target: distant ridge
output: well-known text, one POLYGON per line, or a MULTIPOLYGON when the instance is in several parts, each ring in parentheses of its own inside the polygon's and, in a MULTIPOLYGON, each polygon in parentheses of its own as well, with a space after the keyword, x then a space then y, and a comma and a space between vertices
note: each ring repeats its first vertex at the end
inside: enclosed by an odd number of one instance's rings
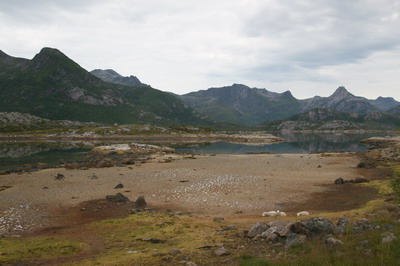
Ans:
POLYGON ((253 88, 240 84, 234 84, 230 86, 208 89, 189 93, 181 96, 181 99, 189 106, 201 113, 221 122, 248 125, 254 125, 269 120, 283 119, 302 112, 306 112, 315 108, 327 108, 341 112, 346 112, 364 114, 386 111, 396 106, 400 106, 400 103, 391 98, 379 98, 375 100, 369 100, 365 98, 356 96, 347 91, 346 87, 340 86, 330 97, 324 97, 316 96, 312 98, 301 100, 296 99, 289 90, 283 93, 277 93, 269 91, 265 89, 253 88))
POLYGON ((96 69, 89 72, 92 74, 106 82, 131 86, 140 86, 149 87, 149 85, 142 83, 137 77, 132 75, 128 77, 125 77, 121 75, 115 71, 111 69, 101 70, 103 69, 96 69))

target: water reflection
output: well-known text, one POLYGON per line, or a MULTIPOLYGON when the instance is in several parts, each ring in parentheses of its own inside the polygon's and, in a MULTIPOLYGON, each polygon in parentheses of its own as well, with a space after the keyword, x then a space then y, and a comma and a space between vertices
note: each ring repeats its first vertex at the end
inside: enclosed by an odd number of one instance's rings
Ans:
POLYGON ((235 154, 258 153, 272 153, 276 154, 283 153, 298 153, 302 154, 307 153, 334 152, 354 152, 365 151, 369 148, 364 145, 359 143, 360 140, 375 136, 385 136, 389 134, 385 133, 348 134, 321 134, 299 133, 282 133, 277 135, 285 139, 285 143, 280 143, 268 145, 253 146, 249 145, 228 143, 223 142, 211 143, 204 145, 195 144, 185 145, 176 145, 175 147, 178 151, 187 152, 191 152, 197 154, 235 154))
POLYGON ((51 166, 57 165, 61 162, 78 160, 82 159, 90 148, 86 145, 79 143, 69 143, 47 142, 38 142, 34 143, 28 142, 0 142, 0 170, 3 170, 16 168, 26 164, 46 163, 51 166))

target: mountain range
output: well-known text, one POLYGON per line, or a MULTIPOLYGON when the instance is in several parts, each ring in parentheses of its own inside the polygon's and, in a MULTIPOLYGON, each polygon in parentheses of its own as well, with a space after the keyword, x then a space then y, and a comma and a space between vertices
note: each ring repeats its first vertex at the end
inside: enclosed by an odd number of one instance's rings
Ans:
POLYGON ((0 112, 20 112, 27 113, 44 118, 59 120, 89 121, 107 123, 148 123, 164 125, 208 125, 212 123, 184 104, 182 100, 172 95, 141 84, 137 86, 130 86, 106 82, 85 70, 57 49, 44 48, 32 59, 15 58, 0 51, 0 112))
MULTIPOLYGON (((371 100, 353 95, 343 87, 339 87, 330 97, 323 97, 317 96, 307 99, 296 99, 290 91, 279 93, 269 91, 265 89, 253 88, 241 84, 198 91, 182 95, 176 95, 155 89, 148 85, 143 83, 135 76, 124 77, 111 69, 102 70, 98 69, 88 72, 60 51, 52 48, 43 48, 33 59, 15 58, 0 51, 0 112, 22 112, 53 120, 71 120, 87 122, 114 123, 126 124, 131 123, 167 125, 225 126, 229 125, 252 126, 260 124, 266 125, 265 121, 280 120, 288 118, 301 113, 306 113, 317 108, 361 115, 375 114, 384 112, 394 115, 400 115, 400 103, 390 97, 371 100)), ((394 121, 391 117, 388 121, 394 121)))
POLYGON ((327 108, 343 112, 366 114, 374 112, 389 111, 400 104, 392 98, 386 98, 380 97, 375 100, 369 100, 365 98, 356 96, 347 91, 345 87, 339 87, 330 97, 324 97, 316 96, 312 98, 301 100, 297 99, 288 91, 281 93, 271 92, 265 89, 253 88, 239 84, 233 84, 232 86, 213 88, 196 92, 192 92, 181 96, 181 99, 189 106, 201 113, 213 119, 221 122, 248 125, 255 125, 270 120, 277 120, 287 118, 296 114, 309 111, 316 108, 327 108))

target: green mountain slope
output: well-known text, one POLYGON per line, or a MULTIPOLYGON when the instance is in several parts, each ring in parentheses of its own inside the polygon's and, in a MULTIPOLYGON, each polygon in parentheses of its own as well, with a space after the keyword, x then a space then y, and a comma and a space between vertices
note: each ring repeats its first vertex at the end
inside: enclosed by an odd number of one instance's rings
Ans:
POLYGON ((197 111, 206 115, 215 120, 227 123, 233 123, 247 125, 254 125, 267 120, 272 120, 284 118, 294 114, 300 112, 301 108, 298 102, 289 91, 282 93, 276 93, 270 92, 264 89, 250 88, 244 85, 238 84, 234 84, 231 86, 216 88, 211 88, 207 90, 189 93, 181 96, 185 103, 197 111))
POLYGON ((22 112, 50 119, 100 122, 107 123, 150 123, 164 125, 210 125, 209 120, 203 118, 184 104, 182 100, 170 94, 148 87, 138 87, 107 83, 91 74, 56 49, 44 48, 31 60, 11 57, 0 51, 0 112, 22 112))

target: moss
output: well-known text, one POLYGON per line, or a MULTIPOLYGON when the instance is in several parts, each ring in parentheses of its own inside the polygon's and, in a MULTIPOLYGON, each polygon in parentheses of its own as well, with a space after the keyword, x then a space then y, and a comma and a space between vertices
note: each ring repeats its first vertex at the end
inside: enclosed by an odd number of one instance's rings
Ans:
POLYGON ((236 232, 224 232, 224 234, 217 233, 220 225, 189 216, 177 216, 166 213, 141 212, 122 219, 106 220, 93 223, 89 226, 96 230, 106 245, 107 251, 92 259, 78 262, 79 265, 90 265, 100 263, 103 265, 131 265, 137 263, 147 263, 152 264, 159 263, 162 258, 169 257, 169 252, 173 247, 181 250, 183 254, 190 254, 191 258, 200 258, 202 252, 208 252, 208 250, 197 249, 205 246, 213 246, 224 241, 230 235, 236 232))
POLYGON ((0 240, 0 264, 5 263, 19 262, 22 261, 43 260, 62 257, 70 255, 78 252, 82 250, 85 246, 85 244, 79 242, 67 240, 51 238, 23 238, 19 239, 11 238, 4 238, 0 240))

